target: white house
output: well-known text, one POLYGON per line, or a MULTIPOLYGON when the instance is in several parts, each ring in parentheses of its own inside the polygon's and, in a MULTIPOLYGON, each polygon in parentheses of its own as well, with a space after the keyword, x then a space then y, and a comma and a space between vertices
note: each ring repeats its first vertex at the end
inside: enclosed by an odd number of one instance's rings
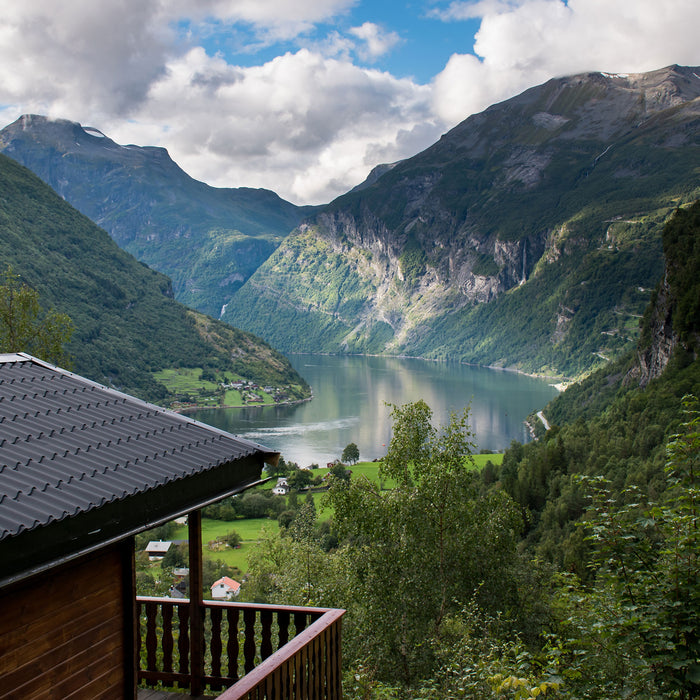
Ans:
POLYGON ((212 584, 211 588, 212 598, 215 600, 229 600, 239 594, 241 584, 227 576, 224 576, 212 584))
POLYGON ((153 561, 164 557, 173 543, 169 541, 150 541, 145 550, 149 556, 149 560, 153 561))
POLYGON ((290 489, 286 478, 280 477, 277 482, 276 486, 272 490, 273 495, 286 495, 289 493, 290 489))

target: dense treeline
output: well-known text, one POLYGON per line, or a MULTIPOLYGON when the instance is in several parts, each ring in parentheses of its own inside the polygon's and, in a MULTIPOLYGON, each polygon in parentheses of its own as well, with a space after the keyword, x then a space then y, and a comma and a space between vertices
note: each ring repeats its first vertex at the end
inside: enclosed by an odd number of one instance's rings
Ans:
POLYGON ((526 445, 514 445, 507 451, 500 469, 486 476, 498 480, 520 506, 526 530, 526 539, 533 553, 585 577, 587 560, 581 530, 574 525, 583 513, 585 505, 580 475, 602 476, 610 480, 616 492, 635 484, 653 499, 664 490, 665 444, 677 429, 682 417, 682 396, 700 393, 700 363, 697 358, 700 324, 698 286, 700 275, 700 201, 687 209, 679 209, 665 228, 663 235, 669 293, 663 302, 657 289, 644 316, 644 325, 638 353, 625 357, 570 388, 547 407, 547 414, 554 427, 539 441, 526 445), (652 324, 664 325, 668 318, 676 332, 678 343, 662 375, 640 388, 638 366, 641 356, 649 354, 653 336, 652 324))
POLYGON ((259 383, 276 385, 297 384, 309 395, 308 388, 286 359, 260 339, 190 310, 174 301, 169 279, 144 265, 119 248, 106 233, 70 206, 32 173, 4 155, 0 155, 0 269, 5 270, 9 264, 24 284, 38 292, 42 305, 68 315, 75 329, 65 351, 73 358, 75 370, 91 379, 117 387, 150 400, 159 401, 168 398, 167 389, 153 378, 152 372, 169 367, 185 366, 236 372, 259 383))
MULTIPOLYGON (((699 326, 685 296, 685 285, 700 278, 698 205, 676 214, 665 235, 668 265, 671 290, 664 308, 645 315, 645 323, 669 317, 679 334, 671 358, 662 375, 641 381, 639 366, 645 347, 570 388, 545 410, 556 423, 537 443, 511 445, 501 466, 487 465, 480 473, 470 468, 471 437, 466 416, 454 416, 446 427, 434 428, 429 408, 423 402, 394 409, 394 433, 379 475, 393 480, 397 488, 382 490, 364 479, 332 480, 328 498, 334 509, 332 529, 339 546, 326 553, 313 511, 297 517, 295 529, 266 539, 250 563, 247 595, 260 601, 307 603, 347 608, 344 625, 345 695, 350 698, 533 698, 538 696, 570 698, 696 698, 700 692, 700 481, 700 405, 690 394, 700 395, 700 363, 697 358, 699 326)), ((652 328, 642 338, 659 338, 652 328)))

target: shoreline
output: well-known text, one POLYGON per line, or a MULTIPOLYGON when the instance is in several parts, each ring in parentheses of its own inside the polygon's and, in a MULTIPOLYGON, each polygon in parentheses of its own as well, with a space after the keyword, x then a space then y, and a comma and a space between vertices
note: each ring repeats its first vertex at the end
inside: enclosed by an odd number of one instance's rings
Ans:
MULTIPOLYGON (((312 357, 332 356, 337 357, 347 356, 352 357, 370 357, 418 360, 425 362, 442 363, 455 363, 475 368, 493 370, 518 374, 535 379, 548 381, 548 384, 561 393, 578 380, 570 377, 529 372, 513 367, 504 367, 496 365, 484 365, 457 360, 428 358, 409 355, 395 355, 364 353, 303 353, 291 353, 286 355, 301 357, 305 356, 312 357)), ((189 405, 185 407, 168 409, 178 413, 185 414, 196 411, 218 409, 267 408, 277 406, 291 406, 301 404, 313 400, 313 392, 308 398, 276 403, 260 404, 225 405, 189 405)))
POLYGON ((441 363, 448 363, 452 362, 471 367, 515 373, 535 379, 548 380, 556 380, 556 383, 548 382, 550 386, 556 389, 561 393, 567 388, 578 381, 578 379, 561 375, 554 375, 529 372, 513 367, 506 367, 495 365, 484 365, 457 360, 449 359, 439 359, 408 355, 397 355, 362 353, 306 353, 300 352, 298 353, 287 353, 287 355, 315 357, 313 356, 326 356, 371 357, 419 360, 426 362, 441 363))
POLYGON ((314 398, 313 393, 310 397, 303 399, 275 403, 261 404, 222 405, 189 405, 185 407, 174 409, 173 408, 167 409, 180 414, 185 414, 190 411, 196 411, 222 409, 265 408, 279 406, 287 406, 296 405, 310 401, 314 398))

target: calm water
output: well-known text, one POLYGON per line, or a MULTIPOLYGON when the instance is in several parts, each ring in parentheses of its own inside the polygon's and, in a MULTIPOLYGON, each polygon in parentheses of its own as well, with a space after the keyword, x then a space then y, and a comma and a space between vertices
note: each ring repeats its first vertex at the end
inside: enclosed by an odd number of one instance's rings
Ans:
POLYGON ((402 404, 423 398, 433 410, 435 424, 446 423, 452 410, 459 411, 471 402, 471 423, 478 449, 502 450, 514 439, 524 442, 530 438, 523 421, 530 412, 541 409, 558 392, 546 382, 510 372, 471 367, 454 363, 437 363, 420 360, 372 357, 324 356, 297 355, 289 357, 292 363, 313 388, 314 400, 297 405, 204 410, 189 415, 197 419, 282 452, 287 461, 295 461, 301 466, 317 463, 323 465, 341 456, 344 447, 351 442, 358 444, 361 459, 370 460, 384 455, 391 436, 390 408, 385 403, 402 404))

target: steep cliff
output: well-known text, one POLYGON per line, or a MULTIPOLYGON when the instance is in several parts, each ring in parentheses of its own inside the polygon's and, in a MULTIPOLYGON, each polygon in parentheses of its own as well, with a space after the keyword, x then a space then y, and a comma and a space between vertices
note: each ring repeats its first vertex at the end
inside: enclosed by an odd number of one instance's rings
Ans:
POLYGON ((627 377, 627 382, 636 381, 642 386, 661 376, 675 352, 682 362, 696 361, 700 347, 700 200, 686 209, 677 211, 664 230, 663 238, 666 267, 663 279, 655 291, 645 314, 636 363, 627 377))
POLYGON ((587 74, 553 80, 466 119, 430 148, 408 160, 375 171, 366 183, 331 203, 295 230, 236 294, 223 319, 260 334, 287 351, 369 352, 422 355, 560 374, 583 373, 634 346, 637 323, 652 288, 662 274, 661 229, 675 207, 700 196, 696 165, 700 162, 700 69, 672 67, 640 75, 587 74))

